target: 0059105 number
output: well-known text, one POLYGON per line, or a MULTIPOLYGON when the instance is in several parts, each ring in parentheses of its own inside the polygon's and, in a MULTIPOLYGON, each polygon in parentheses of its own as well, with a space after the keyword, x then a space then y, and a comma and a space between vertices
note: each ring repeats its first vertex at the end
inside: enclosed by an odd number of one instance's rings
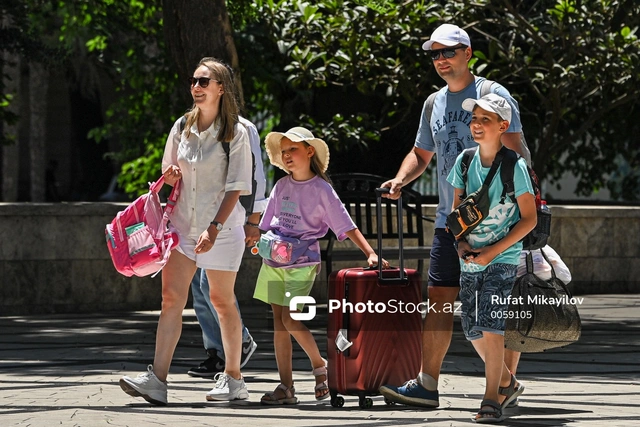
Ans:
POLYGON ((531 319, 533 314, 529 311, 491 311, 491 318, 508 319, 531 319))

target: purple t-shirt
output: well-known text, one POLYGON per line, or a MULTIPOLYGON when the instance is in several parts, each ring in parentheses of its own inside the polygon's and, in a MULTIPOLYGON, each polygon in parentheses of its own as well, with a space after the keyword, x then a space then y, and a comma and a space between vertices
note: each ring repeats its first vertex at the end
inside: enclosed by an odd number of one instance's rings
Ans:
MULTIPOLYGON (((273 230, 276 234, 306 240, 312 240, 324 237, 330 228, 336 235, 340 242, 348 236, 344 233, 357 228, 335 191, 327 182, 318 176, 306 181, 296 181, 289 175, 277 181, 271 192, 259 228, 264 231, 273 230)), ((308 257, 303 257, 294 264, 286 267, 299 267, 317 264, 320 262, 309 262, 308 257)), ((309 248, 315 252, 320 253, 319 243, 315 242, 309 248)), ((283 266, 268 260, 263 260, 267 264, 278 268, 283 266)))

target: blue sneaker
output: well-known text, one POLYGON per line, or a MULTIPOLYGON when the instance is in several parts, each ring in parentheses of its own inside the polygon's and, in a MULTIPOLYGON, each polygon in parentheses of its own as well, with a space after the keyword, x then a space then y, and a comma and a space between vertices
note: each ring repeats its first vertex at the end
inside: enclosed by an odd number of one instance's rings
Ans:
POLYGON ((389 401, 407 405, 424 407, 429 408, 437 408, 439 405, 439 394, 437 390, 431 391, 424 388, 416 379, 413 379, 408 381, 403 385, 399 387, 389 385, 381 386, 379 389, 380 393, 389 401))

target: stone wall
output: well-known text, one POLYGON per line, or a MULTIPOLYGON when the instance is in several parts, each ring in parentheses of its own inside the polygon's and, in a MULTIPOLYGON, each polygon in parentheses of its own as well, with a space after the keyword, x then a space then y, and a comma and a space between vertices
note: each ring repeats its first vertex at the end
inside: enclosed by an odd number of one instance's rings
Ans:
POLYGON ((553 216, 551 237, 549 243, 563 259, 572 273, 572 289, 574 293, 640 293, 640 207, 598 206, 551 206, 553 216))
MULTIPOLYGON (((160 309, 161 285, 160 275, 154 278, 126 278, 115 271, 105 244, 104 227, 126 204, 108 203, 9 204, 0 202, 0 315, 12 315, 42 313, 76 313, 160 309)), ((640 207, 551 206, 553 215, 551 246, 560 254, 572 272, 573 277, 572 288, 576 294, 640 292, 640 245, 637 237, 640 233, 640 207)), ((242 304, 252 302, 252 294, 261 259, 247 251, 236 283, 236 293, 242 304)), ((326 299, 326 276, 323 272, 316 283, 312 294, 319 302, 326 299)), ((428 216, 434 216, 436 206, 427 206, 424 212, 428 216)), ((432 236, 432 227, 427 227, 428 236, 432 236)), ((338 263, 336 269, 349 266, 338 263)))

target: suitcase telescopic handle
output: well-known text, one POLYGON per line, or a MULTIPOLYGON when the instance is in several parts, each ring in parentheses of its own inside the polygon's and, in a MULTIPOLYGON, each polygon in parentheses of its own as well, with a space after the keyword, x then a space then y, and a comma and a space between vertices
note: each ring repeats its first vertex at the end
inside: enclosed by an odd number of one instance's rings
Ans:
POLYGON ((399 262, 399 277, 392 277, 384 278, 382 264, 381 260, 383 256, 382 255, 382 194, 389 193, 391 188, 375 188, 376 200, 377 228, 378 252, 379 260, 378 265, 379 281, 387 283, 400 283, 405 284, 408 282, 408 278, 405 274, 404 268, 403 249, 403 229, 402 206, 402 197, 400 196, 397 200, 397 212, 396 216, 397 220, 399 262))

